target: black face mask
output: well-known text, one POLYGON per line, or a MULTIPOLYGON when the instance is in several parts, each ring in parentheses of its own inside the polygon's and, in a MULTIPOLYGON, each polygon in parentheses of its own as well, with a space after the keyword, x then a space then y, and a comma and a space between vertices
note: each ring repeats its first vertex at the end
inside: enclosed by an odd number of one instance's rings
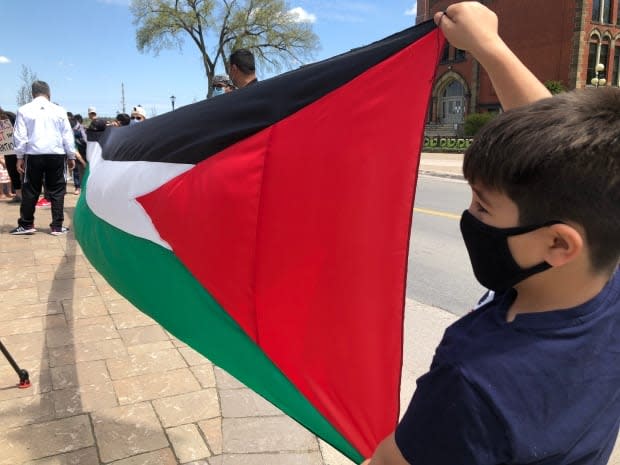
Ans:
POLYGON ((543 262, 524 270, 516 263, 508 245, 508 237, 524 234, 549 225, 560 223, 560 221, 552 221, 544 224, 509 228, 498 228, 485 224, 472 215, 469 211, 465 210, 462 215, 460 223, 461 232, 467 249, 475 276, 481 285, 491 290, 500 292, 508 289, 527 278, 537 273, 542 272, 552 267, 547 262, 543 262))

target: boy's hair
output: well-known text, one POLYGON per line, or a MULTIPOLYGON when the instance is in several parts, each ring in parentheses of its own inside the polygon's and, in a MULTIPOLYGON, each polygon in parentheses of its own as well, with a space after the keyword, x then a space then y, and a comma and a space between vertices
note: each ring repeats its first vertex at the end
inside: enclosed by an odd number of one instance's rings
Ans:
POLYGON ((488 123, 477 136, 465 155, 463 167, 464 176, 471 183, 478 183, 506 194, 519 207, 519 225, 540 224, 552 220, 571 221, 583 226, 590 251, 590 259, 594 272, 614 270, 620 258, 620 88, 605 87, 579 90, 565 93, 508 111, 488 123))
POLYGON ((242 73, 247 75, 255 72, 255 59, 253 54, 250 50, 246 49, 238 49, 231 54, 229 60, 230 64, 235 65, 240 69, 242 73))

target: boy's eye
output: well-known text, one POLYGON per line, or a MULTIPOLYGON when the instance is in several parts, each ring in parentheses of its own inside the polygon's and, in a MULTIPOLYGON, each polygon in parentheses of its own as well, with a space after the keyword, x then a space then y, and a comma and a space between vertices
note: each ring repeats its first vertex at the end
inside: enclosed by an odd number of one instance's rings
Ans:
POLYGON ((488 212, 479 202, 475 202, 475 207, 477 212, 484 213, 488 213, 488 212))

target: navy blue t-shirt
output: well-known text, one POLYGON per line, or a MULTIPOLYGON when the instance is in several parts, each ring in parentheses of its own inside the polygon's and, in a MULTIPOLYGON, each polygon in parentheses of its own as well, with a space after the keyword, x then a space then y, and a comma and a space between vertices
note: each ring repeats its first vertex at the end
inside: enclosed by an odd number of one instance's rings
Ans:
POLYGON ((464 317, 448 328, 436 352, 430 371, 418 379, 416 391, 407 411, 396 430, 395 439, 402 454, 412 465, 496 465, 500 464, 575 465, 606 465, 613 448, 620 423, 620 274, 618 270, 601 292, 592 300, 572 309, 518 315, 512 323, 506 322, 506 314, 516 295, 514 290, 499 295, 491 302, 464 317))

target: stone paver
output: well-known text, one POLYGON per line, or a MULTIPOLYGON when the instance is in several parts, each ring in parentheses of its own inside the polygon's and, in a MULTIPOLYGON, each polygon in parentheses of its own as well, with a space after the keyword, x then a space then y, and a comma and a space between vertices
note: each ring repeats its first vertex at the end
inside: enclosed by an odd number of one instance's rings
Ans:
POLYGON ((240 418, 256 416, 270 416, 283 415, 282 411, 277 408, 250 389, 245 388, 243 389, 230 389, 220 390, 220 398, 222 413, 223 417, 231 418, 235 417, 240 418))
POLYGON ((169 338, 165 331, 158 325, 149 325, 147 326, 141 326, 123 329, 119 329, 119 333, 124 342, 127 346, 131 346, 164 341, 169 341, 169 338))
POLYGON ((78 385, 87 385, 104 383, 111 380, 106 368, 104 361, 91 361, 89 362, 80 362, 73 365, 67 365, 51 368, 53 389, 64 389, 68 387, 74 387, 78 385))
POLYGON ((46 422, 0 431, 0 465, 16 465, 27 461, 64 453, 95 445, 89 420, 86 414, 65 419, 46 422))
POLYGON ((200 390, 201 386, 188 368, 183 368, 159 373, 155 373, 121 379, 114 381, 114 387, 121 405, 139 402, 177 395, 200 390))
POLYGON ((48 392, 37 396, 30 396, 0 401, 0 430, 4 430, 33 423, 52 420, 55 418, 52 397, 52 393, 48 392))
POLYGON ((246 388, 243 384, 225 371, 218 367, 214 367, 214 371, 218 388, 221 389, 233 389, 246 388))
POLYGON ((318 450, 318 442, 316 438, 292 419, 284 416, 270 417, 223 418, 223 450, 225 454, 237 454, 291 451, 292 452, 302 450, 307 451, 318 450))
POLYGON ((62 309, 58 302, 37 303, 28 305, 16 305, 10 301, 3 304, 0 314, 0 321, 11 321, 19 319, 31 318, 41 316, 45 316, 53 314, 62 314, 62 309))
POLYGON ((187 366, 184 360, 176 349, 147 353, 133 354, 125 358, 111 359, 107 361, 108 369, 113 380, 134 376, 182 368, 187 366))
POLYGON ((118 329, 122 329, 133 328, 143 326, 150 326, 155 324, 154 320, 142 313, 132 311, 128 312, 115 313, 111 315, 118 329))
POLYGON ((97 465, 100 463, 98 457, 96 447, 90 447, 81 450, 64 454, 56 455, 52 457, 27 462, 25 465, 97 465))
POLYGON ((226 455, 223 458, 222 465, 263 465, 267 464, 272 465, 322 465, 323 461, 319 452, 299 452, 295 453, 282 453, 260 454, 226 455))
POLYGON ((190 367, 190 369, 203 388, 207 388, 216 387, 216 380, 214 372, 214 366, 210 364, 199 365, 190 367))
POLYGON ((108 314, 106 304, 100 296, 93 296, 91 297, 84 297, 80 299, 66 299, 61 301, 64 312, 68 320, 75 320, 81 318, 85 318, 99 316, 108 314))
POLYGON ((177 465, 178 463, 171 449, 161 449, 157 451, 141 454, 114 462, 114 465, 177 465))
POLYGON ((211 419, 198 422, 198 425, 202 432, 207 442, 207 444, 212 454, 219 455, 222 453, 222 417, 217 417, 211 419))
POLYGON ((150 403, 142 403, 100 410, 92 413, 94 431, 99 447, 100 455, 103 462, 108 462, 125 458, 141 453, 152 451, 167 447, 169 443, 158 419, 150 403))
POLYGON ((54 407, 57 417, 67 417, 82 413, 95 411, 108 408, 114 407, 119 404, 114 388, 111 382, 97 383, 99 384, 85 385, 52 391, 52 396, 54 403, 54 407))
POLYGON ((76 342, 87 343, 110 339, 115 339, 120 337, 118 333, 114 327, 109 325, 93 325, 89 326, 68 328, 59 328, 46 331, 47 337, 47 344, 48 348, 53 348, 68 345, 72 345, 76 342))
POLYGON ((120 338, 108 340, 98 341, 87 343, 80 343, 76 342, 72 345, 57 347, 49 350, 50 367, 52 367, 82 362, 98 360, 115 359, 119 357, 123 357, 127 355, 127 349, 120 338))
POLYGON ((198 460, 209 457, 211 454, 200 433, 198 427, 194 424, 188 424, 170 428, 166 430, 169 439, 172 444, 173 449, 177 457, 181 463, 185 463, 198 460))
POLYGON ((205 357, 199 353, 189 347, 180 347, 179 351, 189 366, 195 366, 199 365, 210 364, 210 361, 205 357))
POLYGON ((217 417, 220 415, 218 396, 216 389, 203 389, 203 390, 171 397, 164 398, 153 401, 153 405, 162 423, 166 427, 170 427, 199 421, 217 417))
POLYGON ((171 340, 162 341, 143 344, 135 345, 128 346, 126 347, 128 355, 133 355, 163 351, 175 348, 171 340))

